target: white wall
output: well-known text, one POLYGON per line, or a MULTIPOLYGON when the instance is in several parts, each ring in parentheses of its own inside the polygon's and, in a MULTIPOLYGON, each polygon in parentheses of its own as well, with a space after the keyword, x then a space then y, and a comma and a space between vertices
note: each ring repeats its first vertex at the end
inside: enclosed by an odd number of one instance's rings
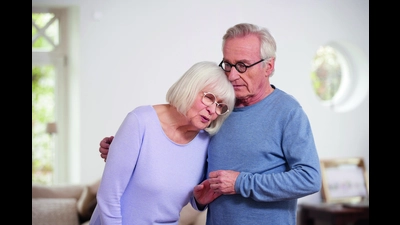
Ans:
POLYGON ((369 55, 369 0, 251 0, 247 1, 233 0, 205 0, 201 1, 173 0, 168 1, 156 0, 139 1, 135 0, 80 0, 32 0, 33 5, 77 6, 79 10, 79 56, 79 67, 73 89, 77 100, 72 105, 80 117, 76 119, 78 129, 72 136, 71 145, 79 148, 74 150, 80 159, 73 162, 75 173, 70 180, 74 182, 91 182, 100 178, 105 163, 100 159, 98 149, 100 140, 105 136, 114 135, 126 114, 138 105, 164 103, 166 90, 176 80, 194 63, 205 60, 218 62, 222 59, 221 44, 225 30, 237 23, 248 22, 266 27, 271 31, 277 42, 276 72, 270 81, 279 88, 295 96, 303 106, 310 119, 320 158, 359 156, 364 157, 368 170, 369 166, 369 95, 353 110, 343 113, 336 113, 321 105, 313 93, 309 77, 312 59, 317 48, 321 45, 334 40, 345 40, 358 45, 368 59, 369 55))

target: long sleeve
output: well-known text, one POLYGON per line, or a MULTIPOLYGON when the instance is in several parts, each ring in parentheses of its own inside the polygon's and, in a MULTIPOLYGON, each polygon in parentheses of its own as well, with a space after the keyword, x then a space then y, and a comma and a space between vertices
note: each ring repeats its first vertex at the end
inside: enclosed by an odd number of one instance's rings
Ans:
POLYGON ((120 126, 111 144, 97 196, 98 205, 102 212, 101 217, 103 224, 111 225, 112 224, 122 224, 121 203, 121 198, 127 187, 136 164, 140 150, 142 134, 140 132, 141 128, 140 123, 137 118, 133 113, 129 113, 120 126))

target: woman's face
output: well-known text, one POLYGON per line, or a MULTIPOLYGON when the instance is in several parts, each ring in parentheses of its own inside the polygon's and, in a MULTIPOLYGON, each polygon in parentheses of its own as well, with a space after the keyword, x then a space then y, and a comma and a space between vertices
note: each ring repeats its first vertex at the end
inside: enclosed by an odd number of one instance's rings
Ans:
POLYGON ((211 92, 206 90, 199 93, 194 103, 187 113, 187 116, 191 122, 193 126, 199 129, 204 129, 208 127, 212 121, 214 121, 219 116, 216 112, 217 107, 220 113, 223 111, 224 105, 219 104, 218 107, 216 103, 223 103, 220 99, 211 92))

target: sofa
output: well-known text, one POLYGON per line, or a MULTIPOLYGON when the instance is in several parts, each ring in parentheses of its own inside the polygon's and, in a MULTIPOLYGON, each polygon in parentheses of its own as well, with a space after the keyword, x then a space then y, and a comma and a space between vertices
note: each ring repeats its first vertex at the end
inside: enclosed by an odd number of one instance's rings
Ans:
MULTIPOLYGON (((32 184, 32 225, 88 225, 92 213, 96 205, 96 195, 100 180, 93 183, 74 185, 55 185, 51 186, 36 184, 32 184)), ((179 225, 205 225, 206 217, 206 211, 200 212, 193 209, 191 205, 187 204, 181 211, 181 216, 179 221, 179 225)))

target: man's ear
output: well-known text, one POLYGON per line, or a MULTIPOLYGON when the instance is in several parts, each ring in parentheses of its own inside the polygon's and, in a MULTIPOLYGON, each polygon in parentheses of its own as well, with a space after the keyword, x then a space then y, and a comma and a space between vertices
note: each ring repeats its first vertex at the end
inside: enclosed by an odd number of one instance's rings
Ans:
POLYGON ((271 58, 267 60, 266 63, 265 70, 266 68, 266 76, 270 76, 273 73, 274 69, 275 62, 275 58, 271 58))

